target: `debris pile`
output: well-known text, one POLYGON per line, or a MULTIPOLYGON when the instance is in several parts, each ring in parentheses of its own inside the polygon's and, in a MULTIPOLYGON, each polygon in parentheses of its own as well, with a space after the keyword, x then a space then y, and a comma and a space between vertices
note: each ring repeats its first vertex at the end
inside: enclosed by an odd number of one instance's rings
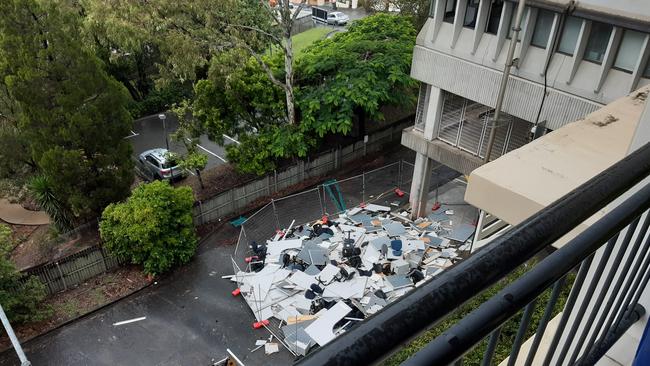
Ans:
POLYGON ((252 255, 246 259, 248 271, 241 271, 234 261, 235 275, 230 278, 239 286, 232 295, 242 295, 256 317, 255 328, 271 328, 268 321, 273 318, 279 320, 282 337, 275 338, 296 356, 305 356, 314 345, 323 346, 357 322, 378 311, 439 272, 460 260, 459 253, 474 231, 473 225, 463 225, 451 230, 453 211, 443 205, 427 217, 412 221, 408 219, 406 212, 394 213, 389 207, 371 204, 346 210, 335 219, 325 217, 309 225, 291 226, 264 243, 250 242, 252 255))

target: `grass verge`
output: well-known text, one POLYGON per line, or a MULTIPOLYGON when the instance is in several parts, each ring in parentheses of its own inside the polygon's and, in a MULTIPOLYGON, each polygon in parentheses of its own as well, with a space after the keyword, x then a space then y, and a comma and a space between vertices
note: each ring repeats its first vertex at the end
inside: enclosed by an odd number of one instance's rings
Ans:
POLYGON ((306 31, 299 33, 292 37, 292 41, 293 45, 294 55, 298 55, 307 47, 316 41, 322 39, 329 33, 332 31, 332 28, 326 27, 317 26, 306 31))

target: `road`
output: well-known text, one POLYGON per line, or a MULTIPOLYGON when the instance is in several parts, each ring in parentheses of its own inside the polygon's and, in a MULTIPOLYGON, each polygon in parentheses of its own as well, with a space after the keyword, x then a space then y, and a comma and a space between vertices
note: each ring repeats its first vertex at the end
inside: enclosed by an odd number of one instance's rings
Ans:
MULTIPOLYGON (((234 247, 219 245, 227 238, 237 235, 237 231, 229 227, 207 239, 192 262, 131 297, 125 299, 71 324, 24 344, 25 352, 33 365, 63 365, 70 366, 93 365, 210 365, 215 361, 225 358, 227 348, 231 349, 246 365, 290 364, 294 358, 280 346, 281 352, 266 357, 263 349, 251 353, 256 339, 269 338, 267 330, 252 330, 253 315, 242 299, 231 296, 234 285, 220 276, 233 274, 230 256, 234 247), (146 316, 145 320, 117 326, 112 323, 146 316)), ((10 350, 0 355, 0 365, 19 365, 16 355, 10 350)))
MULTIPOLYGON (((131 135, 126 137, 132 145, 135 158, 145 150, 156 148, 165 148, 166 144, 163 124, 157 115, 152 115, 134 121, 133 129, 131 135)), ((226 162, 226 156, 225 147, 217 144, 211 141, 205 135, 200 137, 199 148, 202 152, 208 156, 208 161, 206 169, 208 169, 226 162)), ((175 115, 167 112, 165 122, 168 136, 178 129, 178 121, 175 115)), ((186 153, 185 145, 180 141, 173 141, 169 136, 169 145, 171 151, 181 154, 186 153)), ((225 138, 224 145, 233 144, 231 140, 225 138)))

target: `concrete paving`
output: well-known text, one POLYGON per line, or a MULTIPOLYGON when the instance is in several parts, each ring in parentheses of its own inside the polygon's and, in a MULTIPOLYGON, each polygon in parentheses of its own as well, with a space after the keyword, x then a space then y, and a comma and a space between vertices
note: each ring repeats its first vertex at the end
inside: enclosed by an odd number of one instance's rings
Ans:
MULTIPOLYGON (((157 284, 82 319, 24 344, 25 352, 33 365, 211 365, 214 361, 226 358, 226 348, 230 349, 247 365, 290 364, 294 357, 281 347, 280 353, 266 356, 263 349, 251 353, 256 339, 269 338, 268 330, 252 330, 253 315, 242 299, 231 296, 234 286, 229 280, 221 279, 221 275, 229 275, 233 273, 230 256, 234 246, 220 246, 219 243, 237 233, 234 229, 220 231, 205 242, 192 262, 169 276, 159 280, 157 284), (112 323, 146 316, 145 320, 117 326, 112 323)), ((0 365, 19 365, 15 355, 11 350, 0 355, 0 365)))
POLYGON ((44 211, 33 211, 25 209, 19 204, 14 204, 5 199, 0 199, 0 220, 4 221, 10 224, 23 225, 45 225, 50 223, 50 218, 44 211))

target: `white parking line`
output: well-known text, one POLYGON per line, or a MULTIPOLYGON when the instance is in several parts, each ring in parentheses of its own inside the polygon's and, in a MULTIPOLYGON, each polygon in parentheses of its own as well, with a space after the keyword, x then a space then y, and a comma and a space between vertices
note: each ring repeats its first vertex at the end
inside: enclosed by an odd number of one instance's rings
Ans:
POLYGON ((228 161, 218 155, 214 153, 206 148, 202 146, 197 144, 197 148, 198 147, 203 150, 209 154, 210 154, 224 162, 226 162, 228 161))
POLYGON ((225 134, 222 134, 222 136, 229 140, 230 140, 239 145, 241 144, 240 142, 229 136, 225 134))
POLYGON ((128 139, 134 137, 139 136, 139 134, 134 132, 133 130, 129 131, 131 132, 131 135, 124 137, 124 139, 128 139))
MULTIPOLYGON (((227 162, 227 160, 221 157, 215 153, 202 146, 198 144, 196 146, 203 150, 209 154, 219 159, 224 162, 227 162)), ((191 141, 191 139, 186 137, 187 141, 191 141)))

